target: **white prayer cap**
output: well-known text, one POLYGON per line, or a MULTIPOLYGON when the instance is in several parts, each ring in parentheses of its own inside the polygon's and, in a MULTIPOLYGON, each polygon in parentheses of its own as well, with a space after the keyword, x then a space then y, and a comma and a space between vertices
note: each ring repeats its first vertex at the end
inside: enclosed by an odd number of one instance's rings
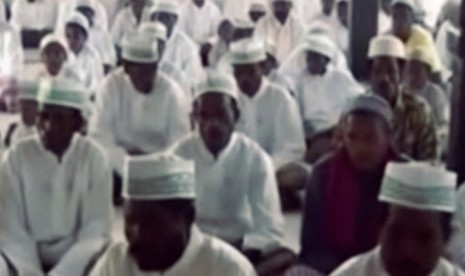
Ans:
POLYGON ((142 22, 139 27, 139 31, 146 35, 153 37, 153 38, 165 41, 168 39, 168 34, 167 29, 165 25, 159 22, 142 22))
POLYGON ((40 51, 42 51, 49 45, 54 43, 58 44, 64 48, 65 52, 69 55, 69 51, 70 51, 67 43, 63 36, 60 36, 56 34, 49 34, 42 38, 42 39, 40 43, 40 51))
POLYGON ((97 5, 94 0, 75 0, 75 6, 76 8, 81 7, 86 7, 91 9, 95 11, 96 9, 96 5, 97 5))
POLYGON ((203 95, 212 92, 221 93, 231 97, 236 100, 238 100, 238 95, 236 83, 233 77, 226 73, 216 70, 209 69, 205 71, 204 76, 202 80, 196 85, 194 95, 194 100, 198 99, 203 95))
POLYGON ((173 0, 158 0, 160 1, 156 1, 154 5, 151 9, 150 15, 151 13, 152 15, 156 12, 164 12, 172 14, 179 16, 179 12, 178 5, 177 1, 173 0))
POLYGON ((378 57, 382 57, 384 56, 402 59, 405 59, 406 55, 405 47, 401 40, 393 36, 389 35, 383 35, 372 38, 370 42, 368 56, 371 59, 378 57))
POLYGON ((379 197, 380 201, 395 205, 421 210, 447 212, 454 212, 456 208, 456 186, 457 176, 455 173, 446 171, 443 169, 434 167, 430 165, 422 163, 396 163, 390 162, 386 169, 379 197))
POLYGON ((42 79, 39 84, 38 96, 37 98, 39 103, 43 104, 47 104, 71 108, 76 109, 82 111, 88 108, 89 100, 89 91, 83 86, 79 83, 69 79, 63 78, 49 78, 45 79, 42 79))
POLYGON ((431 51, 424 47, 418 46, 408 50, 407 55, 407 59, 419 61, 424 63, 430 67, 432 70, 434 67, 434 61, 433 63, 434 58, 431 51))
POLYGON ((326 35, 322 34, 309 34, 304 40, 303 45, 305 50, 308 51, 316 52, 317 53, 325 56, 332 60, 333 60, 336 53, 336 46, 332 40, 326 35))
POLYGON ((394 7, 396 5, 401 4, 411 8, 414 12, 415 11, 417 7, 417 2, 416 4, 415 0, 393 0, 391 4, 391 7, 394 7))
POLYGON ((264 0, 253 0, 250 6, 250 11, 265 12, 267 11, 267 6, 264 0))
POLYGON ((232 64, 249 64, 258 63, 266 60, 266 52, 264 42, 259 40, 251 39, 244 39, 239 41, 232 44, 230 50, 230 56, 232 64))
POLYGON ((358 96, 353 99, 349 101, 342 115, 342 116, 346 116, 351 113, 358 111, 368 111, 378 115, 382 118, 389 124, 391 124, 393 119, 393 113, 392 109, 386 100, 374 94, 370 93, 366 93, 358 96))
POLYGON ((171 153, 160 153, 151 155, 132 157, 126 157, 123 175, 123 195, 126 199, 135 200, 161 200, 184 199, 195 199, 195 175, 194 162, 185 160, 171 153))
POLYGON ((232 18, 231 22, 234 28, 239 29, 251 29, 255 28, 255 26, 251 19, 247 18, 235 17, 236 18, 232 18))
POLYGON ((66 24, 75 24, 83 28, 87 34, 89 33, 90 25, 90 23, 88 19, 82 14, 76 11, 73 11, 67 19, 66 22, 66 24))
POLYGON ((159 58, 158 47, 158 42, 154 39, 147 36, 140 32, 131 32, 126 35, 123 39, 122 46, 122 58, 129 61, 139 63, 153 63, 157 62, 159 58))
POLYGON ((19 100, 31 100, 36 101, 38 96, 39 85, 39 81, 35 80, 19 80, 18 83, 19 92, 18 97, 19 100))

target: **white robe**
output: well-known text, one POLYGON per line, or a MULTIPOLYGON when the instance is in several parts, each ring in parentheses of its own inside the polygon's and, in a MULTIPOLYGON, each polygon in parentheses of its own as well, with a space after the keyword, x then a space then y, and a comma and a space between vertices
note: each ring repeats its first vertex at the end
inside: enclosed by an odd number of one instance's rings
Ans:
POLYGON ((150 21, 150 8, 144 8, 142 15, 141 22, 138 23, 133 12, 131 6, 124 8, 118 12, 111 28, 111 35, 114 43, 120 47, 124 36, 129 33, 136 31, 140 23, 150 21))
POLYGON ((191 39, 199 45, 205 43, 209 39, 217 34, 218 26, 222 18, 221 12, 217 6, 210 0, 206 0, 203 6, 199 8, 198 6, 194 4, 192 0, 190 0, 183 4, 180 10, 180 29, 184 31, 191 39))
POLYGON ((186 97, 186 103, 189 103, 192 101, 192 94, 193 84, 186 75, 182 72, 170 62, 167 60, 165 60, 159 64, 159 70, 165 74, 173 80, 178 84, 179 84, 186 97))
POLYGON ((89 33, 88 42, 98 53, 103 64, 112 66, 116 66, 116 54, 115 45, 108 31, 104 30, 97 26, 95 26, 90 29, 89 33))
POLYGON ((224 17, 227 18, 248 19, 249 19, 249 15, 248 14, 251 3, 251 0, 215 0, 222 11, 224 17))
POLYGON ((31 137, 37 134, 37 130, 35 126, 29 127, 25 125, 22 121, 23 120, 19 120, 16 124, 16 126, 10 137, 10 143, 9 147, 10 147, 23 140, 31 137))
POLYGON ((239 106, 241 113, 241 117, 238 124, 237 129, 256 141, 272 158, 275 170, 279 169, 283 166, 289 163, 303 158, 306 148, 302 123, 297 104, 290 94, 282 87, 271 83, 264 77, 258 92, 251 98, 241 92, 239 96, 239 106))
POLYGON ((257 38, 261 38, 265 41, 269 41, 276 45, 276 51, 275 56, 280 64, 291 54, 291 53, 296 46, 300 44, 305 32, 305 28, 303 23, 298 16, 291 12, 284 25, 279 22, 273 14, 261 19, 258 23, 254 34, 257 38))
MULTIPOLYGON (((353 275, 362 276, 388 276, 388 275, 383 266, 380 255, 380 247, 378 247, 373 250, 369 252, 362 255, 357 256, 351 259, 338 268, 336 271, 331 274, 331 276, 355 276, 353 275)), ((441 258, 433 272, 430 276, 464 276, 465 273, 445 259, 441 258)))
MULTIPOLYGON (((54 5, 58 6, 58 11, 57 28, 58 32, 64 31, 65 24, 70 15, 75 9, 76 5, 74 0, 55 0, 58 2, 54 5)), ((95 25, 104 30, 108 30, 108 16, 105 8, 100 1, 92 1, 96 4, 95 8, 94 25, 95 25)))
POLYGON ((264 251, 281 245, 283 237, 283 221, 274 170, 271 160, 259 145, 241 133, 233 133, 229 142, 216 159, 205 146, 199 132, 194 132, 176 144, 172 149, 176 154, 186 159, 195 161, 196 173, 196 197, 197 224, 203 232, 220 238, 230 243, 236 243, 242 240, 244 249, 260 249, 264 251))
POLYGON ((452 225, 453 225, 453 233, 448 246, 447 251, 452 258, 452 260, 456 263, 463 269, 465 269, 465 187, 463 184, 459 189, 457 195, 457 209, 455 213, 454 213, 452 225))
POLYGON ((0 22, 5 22, 6 20, 6 6, 4 1, 0 1, 0 22))
POLYGON ((89 125, 89 134, 95 137, 105 148, 115 170, 122 175, 125 153, 130 150, 138 150, 146 153, 159 152, 164 150, 189 132, 189 116, 185 96, 176 83, 160 71, 156 76, 155 83, 151 93, 147 95, 137 92, 128 76, 124 72, 122 67, 113 72, 103 81, 96 94, 96 109, 89 125))
POLYGON ((83 275, 84 269, 109 240, 111 232, 111 222, 112 208, 111 199, 112 181, 110 168, 102 150, 97 144, 88 138, 75 134, 60 163, 57 157, 44 148, 38 135, 20 142, 6 152, 0 165, 1 201, 1 214, 4 222, 2 226, 2 248, 7 256, 13 261, 13 265, 20 271, 18 275, 42 275, 42 264, 53 267, 51 275, 83 275))
POLYGON ((190 240, 185 251, 180 260, 167 270, 162 272, 144 272, 139 269, 136 263, 128 253, 128 244, 125 242, 118 242, 111 246, 97 264, 89 276, 187 276, 185 275, 196 276, 218 275, 227 276, 252 276, 257 275, 249 262, 238 252, 235 249, 221 241, 203 234, 193 225, 191 233, 190 240))
POLYGON ((93 92, 94 92, 99 84, 102 80, 104 76, 104 70, 102 61, 97 51, 87 42, 84 46, 80 53, 76 55, 76 57, 71 65, 75 69, 77 74, 79 75, 79 79, 83 80, 85 86, 93 92))
POLYGON ((15 0, 11 7, 11 14, 10 23, 18 29, 18 30, 29 29, 33 30, 54 29, 57 21, 58 11, 56 4, 53 0, 37 0, 36 2, 30 3, 26 0, 15 0))
POLYGON ((3 75, 13 75, 13 76, 22 72, 24 68, 24 53, 19 32, 17 28, 10 24, 6 22, 0 22, 0 74, 3 75))

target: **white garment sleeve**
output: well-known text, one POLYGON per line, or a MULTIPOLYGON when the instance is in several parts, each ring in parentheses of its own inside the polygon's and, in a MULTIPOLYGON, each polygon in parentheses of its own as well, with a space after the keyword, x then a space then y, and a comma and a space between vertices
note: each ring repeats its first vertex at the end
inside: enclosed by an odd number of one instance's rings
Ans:
POLYGON ((11 13, 10 24, 12 24, 16 29, 21 30, 22 28, 22 16, 21 12, 23 8, 21 4, 22 0, 16 0, 12 3, 11 8, 11 13))
POLYGON ((88 165, 91 176, 86 196, 82 205, 82 211, 80 221, 80 229, 77 234, 77 239, 74 244, 67 252, 56 266, 52 270, 49 275, 58 276, 77 276, 84 275, 91 261, 99 255, 110 239, 111 233, 112 207, 112 174, 107 160, 102 151, 96 151, 88 154, 93 156, 88 165))
POLYGON ((289 99, 282 101, 275 114, 279 114, 275 123, 274 136, 274 141, 271 154, 276 172, 285 165, 294 161, 298 161, 303 159, 306 150, 305 137, 303 129, 302 121, 297 104, 293 98, 288 93, 284 96, 289 99))
POLYGON ((124 32, 123 30, 124 18, 125 15, 124 10, 120 10, 115 19, 111 28, 111 37, 114 43, 114 44, 119 45, 121 44, 124 32))
POLYGON ((121 176, 123 171, 124 160, 126 153, 125 149, 117 145, 115 140, 113 127, 114 123, 113 119, 114 115, 114 112, 119 112, 116 105, 114 107, 115 101, 114 96, 111 95, 116 88, 109 82, 106 79, 97 90, 96 97, 96 103, 94 111, 89 124, 89 135, 97 140, 106 152, 112 168, 121 176))
POLYGON ((264 154, 264 158, 257 162, 250 179, 249 186, 249 198, 253 220, 253 224, 251 232, 247 233, 244 238, 243 245, 244 249, 258 249, 265 251, 272 249, 283 244, 284 231, 283 233, 284 222, 281 210, 280 201, 278 193, 277 186, 273 165, 270 158, 264 154))
POLYGON ((41 263, 39 259, 37 246, 35 241, 28 232, 26 212, 23 197, 23 193, 18 161, 13 155, 14 151, 10 150, 3 155, 3 159, 0 166, 0 206, 1 220, 0 225, 1 231, 1 243, 2 249, 20 275, 42 275, 41 263))
POLYGON ((166 133, 167 137, 167 147, 171 146, 171 145, 187 135, 190 131, 189 108, 188 104, 188 100, 184 96, 185 94, 177 83, 174 87, 175 91, 172 91, 172 94, 177 96, 175 100, 172 102, 170 110, 168 109, 171 114, 169 117, 169 122, 166 127, 168 128, 166 133))

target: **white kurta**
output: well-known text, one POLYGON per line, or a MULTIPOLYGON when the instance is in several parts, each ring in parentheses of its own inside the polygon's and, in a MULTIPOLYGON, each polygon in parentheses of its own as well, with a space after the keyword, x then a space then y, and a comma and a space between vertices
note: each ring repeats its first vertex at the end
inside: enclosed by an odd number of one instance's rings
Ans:
POLYGON ((186 135, 189 131, 189 118, 186 100, 184 95, 177 84, 163 73, 159 72, 156 77, 154 86, 150 94, 145 95, 137 91, 123 69, 120 68, 113 72, 103 81, 96 94, 96 109, 90 122, 89 133, 97 139, 106 150, 114 168, 121 175, 126 153, 133 150, 141 151, 146 153, 159 152, 165 149, 186 135))
POLYGON ((258 144, 240 133, 233 133, 228 144, 216 159, 205 146, 199 132, 195 132, 174 145, 173 151, 178 155, 186 159, 195 161, 196 173, 196 199, 197 223, 203 232, 220 238, 230 243, 243 242, 243 249, 260 249, 264 251, 281 245, 283 238, 283 221, 274 170, 271 160, 258 144))
MULTIPOLYGON (((331 274, 333 276, 374 276, 372 275, 381 276, 388 276, 388 275, 383 266, 380 255, 380 248, 378 247, 373 250, 367 253, 353 258, 348 261, 331 274)), ((455 266, 446 260, 441 258, 432 274, 429 276, 464 276, 465 273, 455 266)))
POLYGON ((85 86, 94 92, 99 84, 102 80, 104 76, 104 70, 102 61, 97 51, 87 42, 84 47, 81 51, 76 57, 74 61, 71 65, 76 72, 79 76, 79 79, 83 80, 85 86))
POLYGON ((150 8, 144 8, 141 21, 138 23, 131 7, 130 6, 124 8, 118 12, 111 28, 111 35, 113 40, 115 44, 121 46, 122 40, 125 35, 133 31, 136 31, 140 23, 145 22, 150 20, 150 8))
POLYGON ((0 22, 0 41, 2 42, 0 45, 0 73, 2 76, 9 75, 15 75, 21 73, 24 67, 24 54, 20 35, 19 30, 12 25, 6 22, 0 22))
POLYGON ((199 8, 198 6, 194 4, 192 0, 190 0, 183 4, 180 10, 180 29, 184 31, 193 41, 200 45, 206 42, 210 38, 216 35, 218 26, 222 18, 221 12, 217 6, 210 0, 206 0, 203 6, 199 8))
POLYGON ((262 78, 262 83, 256 95, 251 98, 242 93, 239 96, 239 107, 241 111, 241 116, 237 129, 256 141, 272 158, 275 169, 276 170, 289 163, 303 158, 306 148, 302 123, 297 104, 288 92, 280 86, 270 83, 266 78, 262 78))
POLYGON ((162 272, 142 272, 138 267, 136 263, 128 253, 128 244, 125 242, 120 242, 115 244, 109 248, 89 276, 187 276, 185 275, 196 276, 218 275, 227 276, 252 276, 257 275, 249 262, 238 252, 230 246, 219 240, 203 234, 194 226, 193 226, 189 243, 180 260, 167 270, 162 272))
POLYGON ((167 60, 165 60, 159 64, 159 70, 165 74, 173 80, 178 84, 179 84, 184 93, 186 97, 186 103, 191 103, 192 97, 192 92, 193 84, 186 75, 170 62, 167 60))
POLYGON ((57 157, 44 148, 38 136, 19 142, 5 153, 0 168, 1 197, 2 217, 6 223, 2 225, 2 249, 12 260, 20 275, 37 275, 24 272, 29 270, 38 272, 42 270, 41 264, 53 267, 51 275, 83 275, 84 270, 93 257, 100 251, 110 238, 112 205, 111 200, 112 181, 110 168, 101 148, 91 140, 76 134, 60 163, 57 157))
POLYGON ((167 42, 165 51, 163 55, 162 61, 169 61, 183 73, 185 77, 184 79, 190 79, 194 82, 201 77, 203 70, 200 58, 200 52, 199 48, 185 33, 178 29, 174 31, 172 35, 167 42))
MULTIPOLYGON (((58 6, 58 11, 57 28, 58 32, 64 31, 65 24, 70 15, 75 9, 76 5, 74 0, 54 0, 57 2, 56 6, 58 6)), ((102 3, 99 1, 93 1, 95 4, 95 8, 94 25, 95 25, 104 30, 108 30, 108 18, 106 10, 102 3)))
POLYGON ((53 0, 38 0, 32 3, 31 3, 26 0, 15 0, 12 5, 11 10, 11 16, 10 23, 18 29, 20 30, 27 29, 33 30, 54 29, 56 25, 57 20, 58 12, 57 6, 53 0))
POLYGON ((291 53, 296 46, 300 43, 304 35, 305 28, 303 23, 298 16, 291 12, 284 25, 279 22, 273 14, 270 15, 260 20, 257 25, 256 30, 254 35, 259 38, 263 39, 265 41, 269 41, 276 45, 276 51, 275 56, 279 63, 283 62, 291 53))
POLYGON ((23 120, 19 120, 16 124, 16 126, 10 137, 10 148, 13 144, 14 145, 20 141, 31 137, 37 134, 37 130, 35 126, 29 127, 25 125, 22 121, 23 120))
POLYGON ((90 29, 89 34, 88 41, 87 43, 93 47, 98 53, 103 64, 107 65, 116 66, 116 54, 115 45, 108 31, 106 31, 97 26, 95 26, 90 29))

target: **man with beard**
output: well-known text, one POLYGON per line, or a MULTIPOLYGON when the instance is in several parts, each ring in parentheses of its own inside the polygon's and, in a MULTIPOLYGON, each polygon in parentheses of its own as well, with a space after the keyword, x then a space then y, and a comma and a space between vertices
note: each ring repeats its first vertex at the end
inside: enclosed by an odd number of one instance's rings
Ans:
POLYGON ((196 210, 194 206, 196 186, 194 172, 194 163, 173 155, 165 153, 140 157, 131 157, 126 159, 124 181, 124 196, 126 200, 124 205, 126 241, 116 243, 109 248, 92 272, 91 276, 117 276, 162 275, 179 276, 190 275, 197 276, 214 275, 235 276, 239 275, 251 276, 256 275, 250 263, 233 248, 218 239, 202 234, 194 223, 196 210))
POLYGON ((354 275, 361 276, 376 275, 411 276, 415 275, 448 276, 463 276, 465 273, 448 261, 441 257, 452 228, 450 221, 451 214, 456 210, 456 174, 424 164, 414 163, 406 164, 390 163, 387 167, 378 201, 388 204, 389 208, 388 218, 381 232, 379 246, 369 252, 351 259, 331 275, 338 276, 350 276, 354 275))
POLYGON ((405 90, 401 85, 401 77, 402 67, 406 57, 405 48, 402 41, 390 35, 374 37, 370 43, 368 57, 370 59, 371 73, 371 87, 374 93, 384 98, 390 105, 393 110, 394 115, 393 128, 394 133, 393 140, 396 150, 411 157, 416 160, 423 161, 436 161, 439 151, 438 140, 434 118, 430 107, 426 101, 405 90))

